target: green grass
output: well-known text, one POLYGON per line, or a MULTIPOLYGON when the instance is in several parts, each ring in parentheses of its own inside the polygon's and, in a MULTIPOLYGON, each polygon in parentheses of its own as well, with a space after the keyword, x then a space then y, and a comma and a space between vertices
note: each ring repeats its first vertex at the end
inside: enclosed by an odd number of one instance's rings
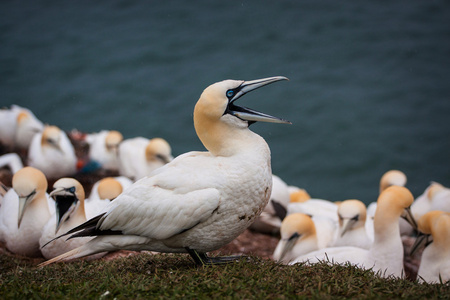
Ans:
POLYGON ((22 259, 5 254, 0 254, 0 299, 46 299, 50 298, 69 299, 94 299, 185 298, 206 299, 214 297, 236 299, 254 299, 315 298, 319 299, 338 298, 367 298, 448 299, 450 292, 450 284, 421 284, 401 279, 384 279, 377 276, 371 271, 355 268, 357 267, 320 264, 313 266, 284 266, 268 260, 264 260, 254 257, 232 264, 220 266, 197 267, 187 255, 154 255, 142 253, 134 256, 107 261, 100 260, 91 262, 80 261, 52 265, 38 269, 36 260, 22 259))

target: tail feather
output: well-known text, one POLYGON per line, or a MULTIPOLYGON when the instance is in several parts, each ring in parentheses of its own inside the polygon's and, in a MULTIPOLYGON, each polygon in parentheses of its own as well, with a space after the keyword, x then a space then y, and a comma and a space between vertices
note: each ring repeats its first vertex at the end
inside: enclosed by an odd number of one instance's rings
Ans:
POLYGON ((79 258, 93 254, 97 253, 98 252, 93 249, 88 249, 90 248, 85 246, 88 244, 84 244, 84 245, 62 254, 58 256, 44 262, 38 265, 39 268, 49 265, 53 263, 71 260, 74 259, 79 258))

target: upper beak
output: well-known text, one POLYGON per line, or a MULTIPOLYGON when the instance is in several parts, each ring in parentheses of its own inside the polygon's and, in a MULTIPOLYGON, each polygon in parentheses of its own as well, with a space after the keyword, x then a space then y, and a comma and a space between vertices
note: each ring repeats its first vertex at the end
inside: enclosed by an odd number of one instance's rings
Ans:
POLYGON ((239 90, 232 99, 230 99, 227 110, 226 112, 239 118, 243 120, 255 122, 257 121, 266 122, 276 123, 293 124, 286 120, 256 111, 249 108, 238 106, 233 103, 237 99, 249 92, 271 83, 283 80, 288 80, 288 78, 281 76, 272 77, 249 81, 244 81, 239 88, 239 90))
POLYGON ((411 209, 410 207, 406 208, 405 207, 403 214, 400 216, 402 217, 412 226, 414 230, 418 231, 418 227, 416 222, 412 214, 411 209))

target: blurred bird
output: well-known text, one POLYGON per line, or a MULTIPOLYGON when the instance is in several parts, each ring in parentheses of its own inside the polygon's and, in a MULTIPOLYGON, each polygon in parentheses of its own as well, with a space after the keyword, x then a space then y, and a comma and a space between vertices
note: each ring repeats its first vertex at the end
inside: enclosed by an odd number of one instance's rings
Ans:
POLYGON ((43 123, 39 120, 36 117, 30 110, 13 104, 10 109, 0 109, 0 142, 5 145, 10 147, 10 149, 17 148, 21 150, 27 150, 34 135, 42 131, 44 127, 43 123))
POLYGON ((3 200, 0 210, 0 236, 5 243, 8 250, 14 253, 26 256, 35 257, 40 256, 39 241, 44 226, 48 221, 51 215, 46 194, 47 185, 47 181, 44 174, 40 171, 31 167, 25 167, 14 174, 12 182, 13 188, 8 191, 3 200))
POLYGON ((161 138, 148 139, 140 137, 124 140, 119 146, 119 172, 122 176, 126 176, 135 181, 151 174, 156 169, 173 160, 171 152, 171 148, 167 141, 161 138))
POLYGON ((65 133, 56 126, 46 126, 42 133, 37 134, 34 136, 29 149, 28 158, 28 164, 42 171, 48 178, 55 179, 66 176, 74 175, 76 173, 77 159, 75 155, 74 148, 65 133))
POLYGON ((68 232, 72 237, 81 236, 97 236, 92 240, 78 248, 44 263, 41 266, 58 261, 76 258, 100 252, 120 249, 133 250, 146 250, 162 252, 188 252, 198 265, 234 262, 237 257, 208 257, 205 253, 217 249, 230 242, 243 232, 256 218, 262 211, 270 197, 272 185, 270 150, 263 138, 249 130, 249 125, 257 121, 284 123, 290 122, 237 105, 234 102, 243 95, 262 86, 285 79, 285 77, 272 77, 264 79, 249 81, 226 80, 213 84, 204 90, 194 109, 194 125, 198 136, 208 152, 189 152, 179 156, 169 163, 153 172, 151 177, 145 177, 135 183, 125 191, 111 203, 107 212, 92 219, 68 232))
POLYGON ((97 133, 88 134, 86 137, 86 141, 89 145, 89 156, 90 160, 98 162, 101 166, 102 169, 112 171, 119 171, 119 156, 118 151, 120 143, 123 141, 123 137, 121 133, 117 131, 113 130, 109 131, 103 130, 97 133))
POLYGON ((369 250, 355 247, 335 247, 322 249, 299 257, 292 262, 292 264, 302 262, 315 263, 321 261, 327 261, 341 264, 348 262, 363 268, 371 268, 376 272, 380 272, 381 276, 386 277, 392 275, 400 277, 404 274, 403 269, 403 246, 399 230, 398 221, 400 216, 404 217, 416 227, 417 227, 409 209, 414 199, 409 190, 403 187, 395 186, 391 186, 384 190, 380 195, 377 202, 378 203, 374 221, 375 240, 369 250))
POLYGON ((379 189, 379 193, 381 194, 384 190, 390 186, 394 185, 397 186, 405 186, 407 182, 407 177, 402 171, 396 170, 390 170, 383 174, 383 175, 380 180, 379 189))
POLYGON ((418 221, 418 229, 423 235, 418 237, 413 249, 424 240, 430 235, 432 236, 432 241, 426 243, 426 247, 423 252, 418 272, 418 280, 427 282, 428 283, 447 283, 450 279, 450 214, 440 211, 430 211, 422 216, 418 221))
POLYGON ((132 185, 133 182, 128 178, 123 176, 117 177, 107 177, 102 179, 95 183, 91 191, 89 198, 85 200, 86 212, 86 217, 89 219, 94 217, 106 211, 106 209, 111 201, 117 197, 127 188, 132 185))

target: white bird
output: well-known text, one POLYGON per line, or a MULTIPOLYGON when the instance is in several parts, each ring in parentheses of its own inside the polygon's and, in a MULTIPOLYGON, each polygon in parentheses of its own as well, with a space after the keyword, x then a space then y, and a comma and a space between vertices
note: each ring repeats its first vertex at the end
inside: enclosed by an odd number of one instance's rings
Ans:
POLYGON ((275 260, 286 264, 300 256, 319 249, 318 243, 318 239, 314 223, 310 216, 300 213, 295 213, 287 216, 282 222, 280 230, 281 238, 274 252, 273 257, 275 260))
POLYGON ((292 264, 303 262, 314 263, 320 261, 328 261, 341 264, 346 262, 367 269, 371 268, 375 272, 380 272, 380 276, 388 276, 393 275, 399 277, 403 275, 403 247, 398 224, 398 220, 401 215, 407 218, 410 222, 414 223, 409 207, 413 202, 414 198, 407 188, 396 186, 391 186, 383 191, 379 198, 374 222, 375 240, 369 250, 355 247, 335 247, 322 249, 297 258, 292 264))
POLYGON ((276 234, 279 232, 282 221, 286 215, 286 208, 290 200, 290 196, 287 184, 279 177, 275 175, 272 175, 272 192, 268 203, 265 207, 261 214, 256 220, 250 227, 254 231, 271 234, 276 234))
POLYGON ((365 249, 369 249, 372 243, 367 234, 365 229, 366 217, 366 207, 363 202, 355 199, 346 200, 338 204, 339 232, 333 244, 333 247, 350 246, 357 247, 365 249))
POLYGON ((36 118, 36 116, 28 109, 13 104, 10 109, 0 109, 0 142, 13 148, 15 147, 24 150, 28 149, 33 136, 43 130, 44 126, 42 122, 36 118))
POLYGON ((29 149, 28 158, 28 165, 41 170, 48 178, 58 178, 66 176, 74 175, 76 171, 77 160, 73 146, 65 133, 56 126, 46 126, 42 133, 37 134, 34 136, 29 149))
MULTIPOLYGON (((450 214, 439 211, 430 211, 421 217, 418 222, 418 227, 419 231, 426 235, 432 235, 432 242, 423 250, 421 261, 418 272, 418 278, 420 282, 424 281, 428 283, 447 283, 450 279, 450 214)), ((420 237, 416 243, 420 243, 420 237)))
POLYGON ((105 212, 110 202, 120 195, 125 189, 132 185, 133 182, 128 178, 123 176, 117 177, 107 177, 100 180, 93 185, 89 198, 85 200, 85 205, 86 217, 89 219, 98 215, 101 213, 105 212))
POLYGON ((123 141, 123 137, 121 133, 117 131, 113 130, 109 131, 103 130, 97 133, 88 134, 86 137, 86 141, 89 145, 89 156, 90 160, 98 162, 101 165, 102 169, 113 171, 118 171, 119 167, 119 156, 118 151, 120 143, 123 141))
POLYGON ((10 169, 10 171, 14 174, 19 170, 23 168, 23 164, 21 159, 19 155, 16 153, 9 153, 0 156, 0 168, 6 167, 10 169))
POLYGON ((171 148, 168 142, 161 138, 156 138, 150 139, 140 137, 124 140, 119 146, 119 173, 132 179, 135 181, 151 174, 151 172, 169 162, 173 159, 171 152, 171 148))
POLYGON ((249 130, 248 126, 256 121, 283 123, 290 122, 237 105, 234 102, 243 95, 262 86, 285 79, 285 77, 272 77, 264 79, 249 81, 227 80, 213 84, 204 90, 194 109, 194 127, 207 152, 189 152, 179 156, 169 163, 153 172, 151 177, 145 177, 132 185, 111 203, 107 212, 70 231, 74 236, 96 235, 97 237, 80 247, 42 264, 46 265, 53 262, 81 257, 95 253, 120 249, 133 250, 147 250, 161 252, 188 252, 197 264, 211 264, 235 261, 236 257, 228 258, 221 257, 209 258, 205 253, 217 249, 230 242, 242 233, 256 218, 262 211, 270 197, 272 185, 272 176, 269 147, 262 137, 249 130))
POLYGON ((78 181, 72 178, 61 178, 54 183, 53 190, 50 195, 54 200, 56 208, 56 213, 52 216, 44 227, 39 242, 42 254, 47 259, 55 257, 80 246, 92 239, 92 237, 85 237, 77 239, 73 239, 66 241, 63 239, 55 239, 56 236, 63 234, 86 221, 85 206, 85 196, 84 189, 78 181))
POLYGON ((14 253, 34 257, 40 256, 39 241, 44 226, 48 221, 51 216, 46 195, 47 181, 44 174, 40 171, 31 167, 25 167, 14 174, 12 182, 13 189, 9 190, 2 203, 0 210, 0 234, 5 242, 7 249, 14 253))
POLYGON ((379 189, 379 193, 381 194, 384 190, 390 186, 394 185, 397 186, 405 186, 407 182, 407 177, 402 171, 396 170, 390 170, 383 174, 383 175, 380 180, 379 189))

